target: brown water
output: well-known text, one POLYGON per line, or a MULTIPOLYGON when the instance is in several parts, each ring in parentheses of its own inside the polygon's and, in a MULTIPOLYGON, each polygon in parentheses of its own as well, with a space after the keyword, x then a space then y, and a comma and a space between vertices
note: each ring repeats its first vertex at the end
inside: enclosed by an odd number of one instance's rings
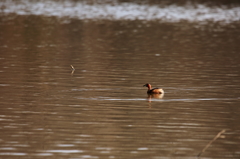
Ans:
POLYGON ((195 22, 160 23, 156 21, 128 20, 96 20, 85 21, 76 19, 62 20, 56 17, 11 14, 9 15, 1 15, 0 26, 0 148, 0 158, 117 158, 155 159, 162 158, 195 158, 212 139, 222 130, 227 130, 221 137, 216 139, 199 158, 240 158, 240 53, 240 26, 238 21, 223 25, 216 22, 209 22, 200 25, 195 22), (165 91, 164 97, 156 96, 150 97, 146 94, 147 88, 142 86, 146 83, 150 83, 155 87, 162 87, 165 91), (74 66, 75 70, 73 73, 70 65, 74 66))

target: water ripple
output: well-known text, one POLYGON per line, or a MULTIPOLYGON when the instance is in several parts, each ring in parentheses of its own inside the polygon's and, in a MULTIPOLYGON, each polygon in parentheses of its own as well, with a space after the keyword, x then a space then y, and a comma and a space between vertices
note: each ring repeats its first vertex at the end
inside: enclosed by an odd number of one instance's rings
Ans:
MULTIPOLYGON (((193 99, 189 98, 181 99, 160 99, 152 98, 151 101, 157 101, 168 102, 177 101, 182 102, 180 101, 186 102, 203 101, 217 101, 234 100, 239 100, 239 98, 197 98, 193 99)), ((97 97, 85 98, 79 97, 76 99, 91 100, 98 100, 115 101, 144 101, 148 99, 146 98, 109 98, 97 97)))

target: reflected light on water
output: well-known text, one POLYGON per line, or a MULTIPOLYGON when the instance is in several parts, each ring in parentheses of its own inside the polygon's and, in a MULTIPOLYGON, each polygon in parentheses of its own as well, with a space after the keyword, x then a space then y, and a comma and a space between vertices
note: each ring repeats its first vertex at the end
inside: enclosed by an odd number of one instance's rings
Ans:
POLYGON ((27 153, 0 153, 0 157, 2 155, 15 156, 27 156, 27 153))
POLYGON ((48 150, 45 152, 56 153, 81 153, 84 151, 80 150, 48 150))
POLYGON ((187 4, 183 6, 174 5, 170 5, 162 7, 155 5, 143 5, 132 3, 119 3, 118 5, 102 4, 95 4, 91 5, 81 2, 63 1, 57 2, 59 1, 39 1, 35 2, 27 0, 22 0, 20 1, 6 1, 0 2, 0 6, 2 12, 7 14, 11 13, 15 13, 19 15, 34 15, 55 16, 60 18, 67 17, 81 19, 81 20, 88 19, 98 19, 121 20, 145 20, 149 21, 153 20, 157 20, 165 22, 178 22, 184 20, 192 22, 208 21, 223 22, 227 23, 240 20, 240 7, 236 6, 230 8, 225 6, 219 7, 211 7, 201 4, 187 4))

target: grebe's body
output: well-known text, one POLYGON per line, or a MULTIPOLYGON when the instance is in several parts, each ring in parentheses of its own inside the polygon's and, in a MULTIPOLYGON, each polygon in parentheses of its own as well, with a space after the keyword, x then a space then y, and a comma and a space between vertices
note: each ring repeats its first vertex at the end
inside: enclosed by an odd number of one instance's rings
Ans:
POLYGON ((154 88, 152 89, 150 84, 146 83, 148 84, 142 85, 149 88, 148 89, 147 93, 150 94, 164 94, 164 93, 163 89, 159 88, 154 88))

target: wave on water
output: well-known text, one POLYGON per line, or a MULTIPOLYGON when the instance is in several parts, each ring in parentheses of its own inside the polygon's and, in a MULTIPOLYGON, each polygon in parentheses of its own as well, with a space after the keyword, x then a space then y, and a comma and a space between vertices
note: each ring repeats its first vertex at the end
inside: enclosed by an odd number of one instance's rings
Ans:
POLYGON ((149 100, 153 101, 170 102, 188 102, 205 101, 219 101, 234 100, 238 100, 238 98, 193 98, 185 99, 187 98, 183 99, 163 99, 165 98, 161 99, 151 98, 152 99, 144 98, 112 98, 97 97, 87 98, 77 97, 77 99, 88 100, 92 100, 109 101, 142 101, 149 100))
POLYGON ((210 7, 206 5, 202 4, 187 4, 183 6, 173 5, 166 5, 162 7, 155 5, 151 5, 131 3, 120 3, 115 5, 109 4, 94 4, 90 5, 83 2, 61 1, 35 1, 25 0, 13 1, 10 0, 6 1, 0 1, 0 13, 8 14, 13 13, 20 15, 34 15, 53 16, 61 18, 66 18, 64 17, 86 20, 143 20, 148 21, 175 22, 185 21, 194 22, 201 22, 208 21, 228 23, 240 21, 240 6, 231 7, 223 6, 210 7))

